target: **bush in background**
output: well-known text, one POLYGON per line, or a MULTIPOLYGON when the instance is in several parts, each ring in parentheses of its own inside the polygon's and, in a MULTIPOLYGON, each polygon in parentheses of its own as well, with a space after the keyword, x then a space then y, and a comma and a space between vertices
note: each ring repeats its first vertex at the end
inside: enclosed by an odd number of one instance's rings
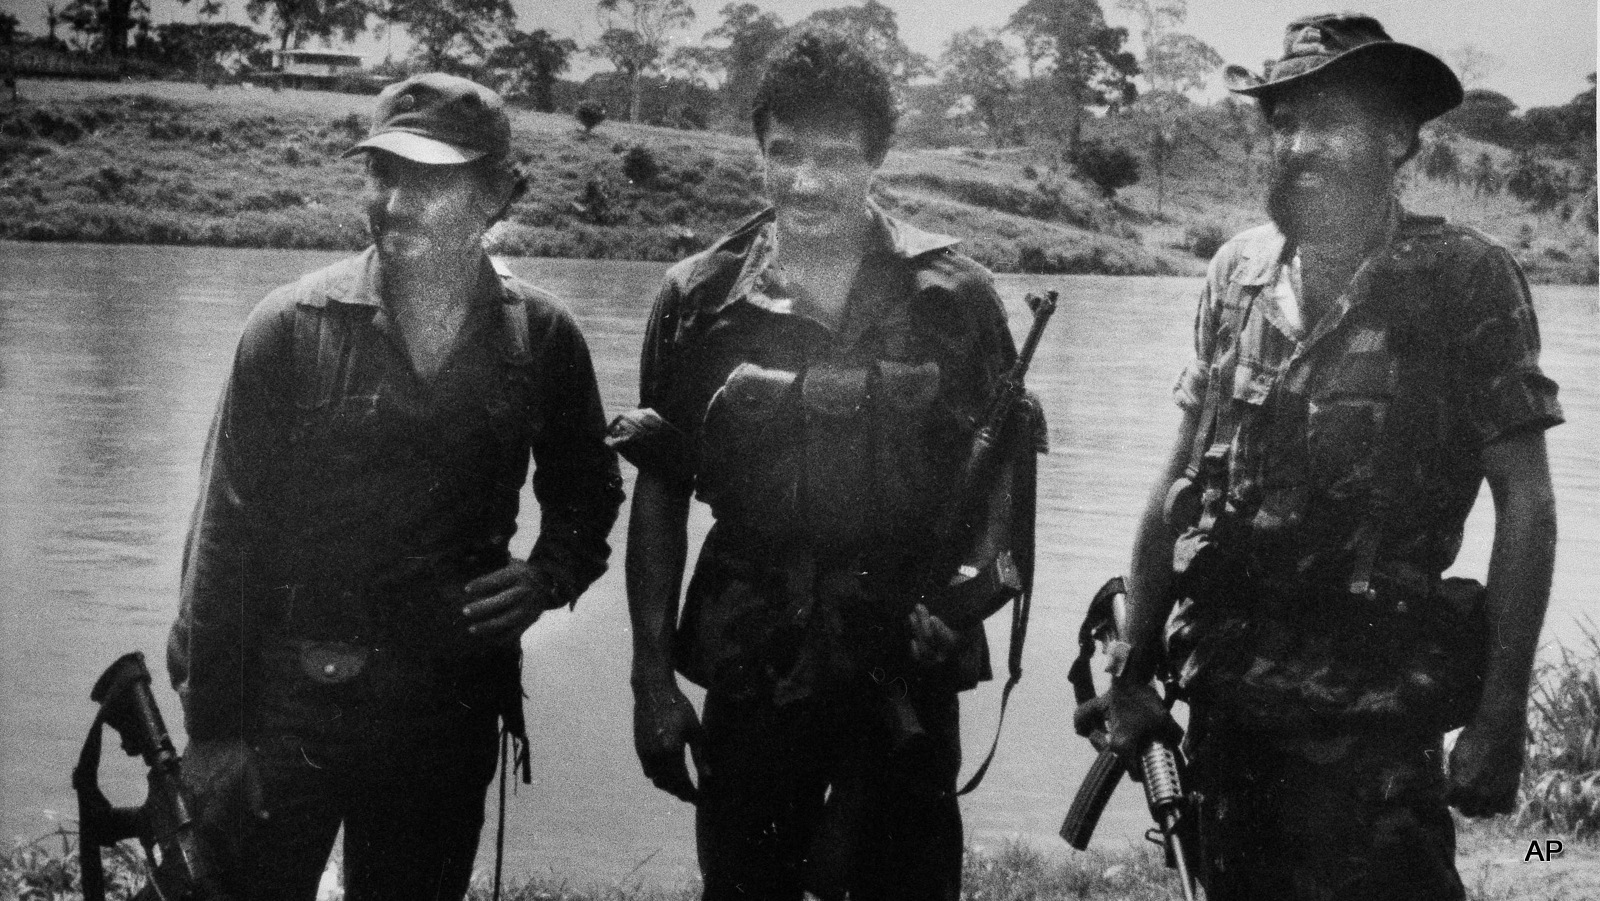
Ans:
POLYGON ((606 120, 607 114, 605 107, 597 101, 591 100, 586 100, 578 104, 574 112, 574 117, 586 134, 592 133, 593 129, 606 120))
POLYGON ((1140 178, 1140 167, 1137 158, 1127 149, 1095 139, 1082 140, 1069 161, 1083 178, 1096 186, 1107 199, 1114 198, 1118 189, 1137 183, 1140 178))
POLYGON ((1184 247, 1196 257, 1205 260, 1210 260, 1230 237, 1225 227, 1216 221, 1208 220, 1187 226, 1184 233, 1184 247))

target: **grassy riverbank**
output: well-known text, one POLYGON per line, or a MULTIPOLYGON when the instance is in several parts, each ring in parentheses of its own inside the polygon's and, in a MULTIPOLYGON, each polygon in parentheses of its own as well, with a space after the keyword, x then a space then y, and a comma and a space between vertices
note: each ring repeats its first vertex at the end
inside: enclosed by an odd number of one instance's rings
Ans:
MULTIPOLYGON (((1529 719, 1529 752, 1517 814, 1484 821, 1458 819, 1458 867, 1472 901, 1587 901, 1600 897, 1600 629, 1586 623, 1578 647, 1555 647, 1539 667, 1529 719), (1561 842, 1562 853, 1545 860, 1529 855, 1534 842, 1542 853, 1552 839, 1561 842)), ((1083 853, 1044 851, 1014 842, 993 849, 969 849, 964 866, 963 901, 1162 901, 1176 897, 1172 873, 1162 867, 1156 850, 1138 843, 1083 853)), ((0 853, 0 901, 72 901, 81 897, 78 851, 74 834, 65 829, 0 853)), ((659 887, 625 879, 609 885, 576 884, 556 873, 523 878, 513 874, 503 895, 507 901, 688 901, 699 896, 696 884, 659 887)), ((142 881, 142 862, 129 842, 107 856, 110 897, 125 900, 142 881)), ((469 897, 473 901, 489 901, 488 880, 480 879, 469 897)))
MULTIPOLYGON (((0 103, 0 239, 352 249, 366 242, 358 199, 360 167, 337 156, 363 134, 371 98, 343 94, 153 83, 22 82, 20 104, 0 103)), ((963 236, 967 252, 997 271, 1130 274, 1198 274, 1217 240, 1259 220, 1261 148, 1236 136, 1241 126, 1221 110, 1199 110, 1188 120, 1195 140, 1181 142, 1169 162, 1159 200, 1153 172, 1111 201, 1030 151, 913 150, 892 152, 880 176, 879 200, 890 210, 926 228, 963 236)), ((533 187, 494 235, 497 252, 519 255, 671 261, 703 246, 756 207, 756 160, 749 137, 609 123, 586 135, 567 117, 516 110, 513 138, 533 187)), ((1410 204, 1483 229, 1513 247, 1536 282, 1594 283, 1595 241, 1580 215, 1534 214, 1509 196, 1475 197, 1464 187, 1411 177, 1410 204)), ((1104 119, 1091 124, 1092 133, 1135 143, 1137 121, 1104 119)))

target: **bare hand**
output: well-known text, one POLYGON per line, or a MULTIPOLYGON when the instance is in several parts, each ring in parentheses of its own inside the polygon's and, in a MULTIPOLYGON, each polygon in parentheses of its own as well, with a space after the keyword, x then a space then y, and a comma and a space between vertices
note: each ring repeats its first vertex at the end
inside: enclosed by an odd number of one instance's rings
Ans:
POLYGON ((959 635, 938 617, 930 612, 924 604, 918 603, 908 617, 908 624, 911 634, 910 656, 918 663, 925 665, 936 665, 949 659, 959 643, 959 635))
POLYGON ((1074 713, 1074 725, 1078 734, 1089 737, 1098 730, 1104 730, 1103 747, 1097 742, 1099 750, 1110 749, 1130 765, 1130 771, 1137 773, 1139 768, 1131 765, 1147 743, 1153 740, 1175 743, 1181 736, 1181 730, 1171 716, 1157 691, 1150 684, 1123 686, 1114 683, 1105 693, 1077 707, 1074 713))
POLYGON ((636 690, 634 721, 635 747, 644 773, 655 786, 686 802, 694 803, 698 796, 696 781, 691 779, 684 756, 687 749, 696 769, 696 779, 702 782, 707 772, 698 750, 701 725, 692 705, 674 683, 667 687, 650 690, 636 690))
POLYGON ((546 611, 563 603, 554 591, 549 579, 525 561, 513 560, 502 568, 469 582, 464 589, 471 601, 464 606, 462 612, 467 625, 467 633, 476 642, 488 645, 515 645, 525 631, 546 611))
POLYGON ((1524 760, 1525 736, 1522 716, 1503 718, 1504 722, 1481 714, 1460 733, 1449 757, 1449 774, 1450 786, 1447 801, 1464 815, 1471 817, 1484 817, 1513 812, 1524 760))
POLYGON ((252 819, 265 819, 268 815, 259 771, 251 748, 240 738, 190 742, 180 762, 183 783, 196 799, 198 822, 203 835, 212 843, 238 837, 240 824, 252 819))

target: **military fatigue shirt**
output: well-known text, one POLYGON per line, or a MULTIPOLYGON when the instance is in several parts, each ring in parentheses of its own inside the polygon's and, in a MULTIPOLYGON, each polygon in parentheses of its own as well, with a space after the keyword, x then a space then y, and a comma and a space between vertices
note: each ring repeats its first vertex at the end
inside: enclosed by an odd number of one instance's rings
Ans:
POLYGON ((1314 584, 1333 584, 1351 575, 1357 534, 1379 500, 1380 563, 1399 562, 1435 577, 1452 563, 1460 545, 1464 522, 1482 483, 1481 449, 1496 440, 1563 421, 1555 384, 1538 368, 1539 332, 1525 277, 1507 250, 1476 231, 1405 213, 1394 203, 1386 242, 1371 255, 1321 320, 1297 329, 1272 297, 1285 277, 1285 237, 1271 224, 1247 231, 1226 244, 1211 262, 1196 314, 1194 358, 1177 382, 1176 400, 1187 409, 1201 409, 1209 390, 1217 393, 1235 430, 1211 439, 1229 446, 1227 512, 1239 525, 1253 571, 1314 584))
MULTIPOLYGON (((873 208, 873 243, 855 275, 842 321, 835 329, 808 315, 775 260, 773 213, 759 214, 712 247, 671 268, 648 324, 641 365, 641 407, 653 409, 675 429, 685 450, 676 463, 643 447, 660 436, 621 439, 618 450, 631 461, 688 487, 696 481, 694 449, 706 407, 734 368, 745 362, 802 372, 810 361, 847 355, 868 359, 940 364, 939 401, 962 421, 969 437, 994 388, 1017 354, 989 272, 951 249, 957 240, 920 231, 873 208)), ((853 561, 820 559, 808 546, 762 544, 737 522, 717 520, 706 541, 687 592, 675 648, 676 667, 696 684, 735 696, 765 696, 784 702, 850 683, 908 641, 902 627, 886 620, 888 595, 908 589, 925 545, 886 546, 853 561)), ((941 676, 965 688, 990 675, 981 624, 966 635, 965 651, 941 676)), ((941 439, 957 447, 961 437, 953 431, 941 439)))
MULTIPOLYGON (((530 560, 563 598, 572 599, 605 570, 608 534, 622 497, 616 457, 604 444, 605 424, 589 352, 572 316, 551 297, 482 262, 476 299, 457 346, 435 377, 425 381, 414 372, 394 316, 382 298, 378 255, 372 248, 274 291, 251 312, 211 429, 184 561, 181 609, 169 641, 169 669, 182 698, 191 739, 238 737, 244 728, 263 673, 263 644, 291 615, 312 614, 321 622, 383 612, 397 597, 442 583, 457 584, 505 561, 532 455, 541 521, 530 560), (525 342, 513 317, 527 318, 525 342)), ((393 636, 426 642, 430 635, 393 636)))

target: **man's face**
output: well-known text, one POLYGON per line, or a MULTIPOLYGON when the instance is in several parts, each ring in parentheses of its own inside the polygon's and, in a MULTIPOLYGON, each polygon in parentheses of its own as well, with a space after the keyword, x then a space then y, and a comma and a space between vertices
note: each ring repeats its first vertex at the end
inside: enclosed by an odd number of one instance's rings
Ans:
POLYGON ((366 153, 367 178, 366 205, 370 231, 381 255, 396 259, 419 258, 474 250, 479 246, 492 214, 499 209, 488 187, 469 165, 424 165, 382 150, 366 153))
POLYGON ((1291 238, 1304 239, 1341 220, 1340 213, 1364 209, 1391 190, 1395 171, 1411 140, 1406 123, 1383 116, 1371 103, 1363 103, 1352 90, 1338 86, 1297 90, 1279 98, 1268 120, 1272 154, 1268 196, 1268 213, 1281 230, 1291 238))
POLYGON ((867 158, 859 128, 806 123, 796 125, 772 119, 763 149, 764 181, 768 195, 774 205, 780 225, 794 234, 824 235, 845 226, 861 214, 876 168, 867 158))

